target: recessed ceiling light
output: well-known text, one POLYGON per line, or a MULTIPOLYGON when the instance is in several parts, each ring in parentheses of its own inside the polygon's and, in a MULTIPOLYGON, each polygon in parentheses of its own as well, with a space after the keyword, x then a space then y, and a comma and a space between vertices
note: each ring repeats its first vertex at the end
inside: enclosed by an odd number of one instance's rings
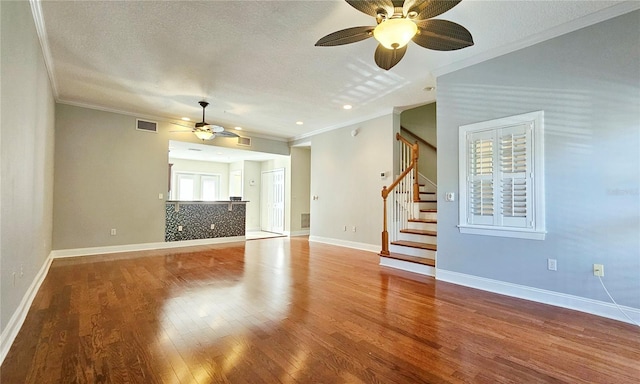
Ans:
POLYGON ((237 130, 241 130, 244 128, 237 126, 233 129, 237 130))
POLYGON ((186 121, 190 121, 190 118, 186 117, 182 117, 181 120, 186 121))
POLYGON ((297 121, 296 124, 298 125, 302 125, 305 124, 301 121, 297 121))
POLYGON ((352 109, 352 105, 347 104, 343 106, 343 109, 348 110, 352 109))

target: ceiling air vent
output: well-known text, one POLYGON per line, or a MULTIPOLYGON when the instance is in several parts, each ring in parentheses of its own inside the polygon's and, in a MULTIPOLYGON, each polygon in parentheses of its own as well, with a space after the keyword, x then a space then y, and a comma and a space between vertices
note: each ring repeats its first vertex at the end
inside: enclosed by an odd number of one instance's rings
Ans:
POLYGON ((136 129, 140 131, 151 132, 157 133, 157 122, 149 121, 138 119, 136 119, 136 129))
POLYGON ((251 138, 249 137, 238 137, 238 145, 245 146, 251 146, 251 138))

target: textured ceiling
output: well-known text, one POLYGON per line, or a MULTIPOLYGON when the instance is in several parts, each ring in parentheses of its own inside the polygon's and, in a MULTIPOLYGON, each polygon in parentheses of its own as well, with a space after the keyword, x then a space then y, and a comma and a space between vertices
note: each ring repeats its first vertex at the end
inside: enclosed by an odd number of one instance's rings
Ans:
POLYGON ((493 1, 466 0, 439 17, 462 24, 473 34, 475 46, 458 51, 446 52, 429 51, 411 42, 403 60, 389 71, 380 70, 372 59, 377 43, 373 39, 337 47, 314 47, 315 41, 328 33, 352 26, 375 25, 374 19, 354 9, 342 1, 45 1, 32 0, 49 69, 52 74, 57 99, 62 102, 169 119, 178 119, 184 115, 198 122, 202 113, 197 101, 204 99, 211 103, 207 110, 207 121, 228 127, 242 126, 246 133, 288 139, 303 137, 311 133, 357 122, 402 108, 435 101, 437 91, 424 91, 425 87, 434 85, 436 76, 638 8, 640 2, 598 1, 493 1), (353 110, 342 110, 342 104, 353 104, 353 110))

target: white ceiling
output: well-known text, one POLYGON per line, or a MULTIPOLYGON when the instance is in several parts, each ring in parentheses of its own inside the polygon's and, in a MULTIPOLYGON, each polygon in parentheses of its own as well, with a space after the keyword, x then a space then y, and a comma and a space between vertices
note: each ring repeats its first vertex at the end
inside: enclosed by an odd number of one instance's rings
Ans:
POLYGON ((435 76, 640 8, 640 1, 496 1, 466 0, 439 17, 464 25, 474 36, 475 46, 458 51, 446 52, 429 51, 411 42, 403 60, 389 71, 380 70, 372 60, 376 44, 373 39, 337 47, 314 47, 315 42, 327 33, 353 26, 375 25, 374 19, 356 10, 343 1, 47 1, 31 0, 38 30, 58 101, 109 110, 168 119, 178 119, 185 116, 199 122, 202 113, 197 101, 204 99, 211 103, 207 110, 207 121, 230 128, 241 125, 245 130, 243 135, 255 134, 288 139, 305 137, 312 133, 353 123, 401 109, 434 101, 437 91, 424 91, 425 87, 435 85, 435 76), (352 110, 342 110, 342 104, 353 104, 352 110))

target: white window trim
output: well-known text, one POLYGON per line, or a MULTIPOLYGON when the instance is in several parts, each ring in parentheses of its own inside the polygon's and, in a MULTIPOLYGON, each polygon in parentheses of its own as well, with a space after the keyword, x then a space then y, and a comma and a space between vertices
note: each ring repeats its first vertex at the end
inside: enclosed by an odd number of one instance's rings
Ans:
POLYGON ((544 240, 546 233, 545 222, 544 175, 544 111, 538 111, 487 121, 459 126, 459 221, 458 226, 460 233, 469 234, 540 240, 544 240), (467 202, 468 178, 467 172, 468 156, 468 145, 467 138, 470 133, 481 131, 495 130, 525 123, 533 123, 532 137, 533 195, 533 229, 488 225, 480 225, 468 224, 468 206, 467 202))

